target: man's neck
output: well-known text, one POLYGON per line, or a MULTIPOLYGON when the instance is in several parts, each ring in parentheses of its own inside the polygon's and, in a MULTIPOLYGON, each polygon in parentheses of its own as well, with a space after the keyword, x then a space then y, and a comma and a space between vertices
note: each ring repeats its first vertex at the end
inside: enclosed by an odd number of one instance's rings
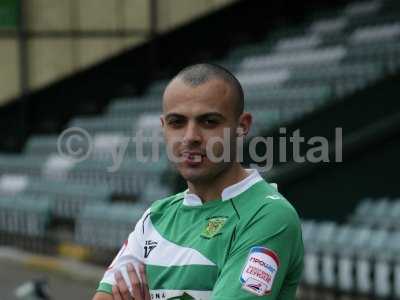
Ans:
POLYGON ((234 164, 228 169, 212 179, 212 182, 209 181, 205 182, 197 182, 195 183, 191 182, 187 182, 190 193, 194 193, 201 198, 203 202, 207 202, 211 200, 220 199, 222 192, 225 188, 234 184, 246 178, 248 174, 244 168, 239 164, 234 164))

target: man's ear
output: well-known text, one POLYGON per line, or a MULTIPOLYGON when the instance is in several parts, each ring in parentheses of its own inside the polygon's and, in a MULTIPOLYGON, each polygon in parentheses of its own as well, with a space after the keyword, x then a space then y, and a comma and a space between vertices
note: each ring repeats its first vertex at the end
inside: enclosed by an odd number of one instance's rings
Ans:
POLYGON ((239 123, 238 121, 239 127, 238 125, 237 132, 238 136, 246 136, 250 130, 252 123, 252 117, 251 113, 247 112, 243 112, 239 118, 239 123))
POLYGON ((165 124, 164 117, 163 115, 160 115, 160 124, 162 129, 163 129, 165 124))

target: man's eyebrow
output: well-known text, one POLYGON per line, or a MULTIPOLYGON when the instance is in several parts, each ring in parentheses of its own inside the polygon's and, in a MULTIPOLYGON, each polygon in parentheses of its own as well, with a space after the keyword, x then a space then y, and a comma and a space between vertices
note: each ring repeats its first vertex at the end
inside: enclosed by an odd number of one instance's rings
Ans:
MULTIPOLYGON (((196 116, 196 119, 202 119, 206 118, 211 117, 222 119, 226 119, 225 118, 221 113, 217 112, 209 112, 196 116)), ((174 118, 187 118, 183 115, 178 113, 168 113, 165 117, 165 119, 174 118)))
POLYGON ((225 118, 221 113, 217 112, 207 112, 209 113, 202 114, 198 116, 196 116, 196 119, 202 119, 209 118, 209 117, 221 119, 225 119, 225 118))
POLYGON ((182 115, 177 113, 168 113, 165 117, 165 119, 174 118, 183 118, 186 117, 182 115))

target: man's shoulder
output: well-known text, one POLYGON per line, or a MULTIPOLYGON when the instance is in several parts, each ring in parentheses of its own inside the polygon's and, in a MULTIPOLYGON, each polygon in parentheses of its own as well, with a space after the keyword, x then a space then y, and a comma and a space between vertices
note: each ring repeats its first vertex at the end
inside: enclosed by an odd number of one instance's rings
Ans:
POLYGON ((182 201, 184 197, 184 192, 181 192, 174 194, 161 199, 157 200, 153 202, 150 208, 151 213, 161 212, 172 207, 179 205, 182 201))
POLYGON ((299 217, 294 207, 277 189, 274 185, 263 180, 259 182, 247 193, 243 194, 243 197, 238 198, 235 203, 239 214, 243 216, 243 221, 250 222, 257 218, 268 220, 273 220, 292 221, 299 224, 299 217))

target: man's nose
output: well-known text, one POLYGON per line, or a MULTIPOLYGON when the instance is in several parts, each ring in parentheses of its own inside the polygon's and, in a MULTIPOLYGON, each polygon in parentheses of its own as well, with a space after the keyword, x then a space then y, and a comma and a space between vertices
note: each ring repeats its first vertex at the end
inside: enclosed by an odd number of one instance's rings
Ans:
POLYGON ((201 135, 200 128, 193 122, 188 122, 187 126, 186 126, 184 135, 183 139, 183 143, 186 144, 200 143, 202 138, 201 139, 201 135))

